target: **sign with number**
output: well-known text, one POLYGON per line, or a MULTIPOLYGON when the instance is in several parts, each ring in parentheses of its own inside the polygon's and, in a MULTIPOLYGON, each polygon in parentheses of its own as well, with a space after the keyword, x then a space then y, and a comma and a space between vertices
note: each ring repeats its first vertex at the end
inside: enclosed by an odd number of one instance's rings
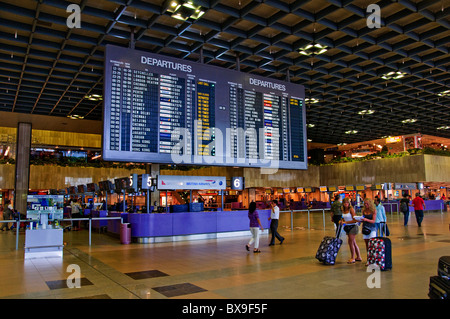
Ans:
POLYGON ((231 189, 234 190, 243 190, 244 188, 244 178, 242 177, 232 177, 231 182, 231 189))

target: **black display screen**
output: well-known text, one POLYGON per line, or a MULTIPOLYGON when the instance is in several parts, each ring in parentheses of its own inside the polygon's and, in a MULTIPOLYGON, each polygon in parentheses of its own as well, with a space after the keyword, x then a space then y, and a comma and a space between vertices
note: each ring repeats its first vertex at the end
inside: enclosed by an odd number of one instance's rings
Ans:
POLYGON ((105 53, 103 159, 112 161, 231 166, 302 169, 307 169, 304 87, 300 85, 218 67, 115 46, 107 45, 105 53))

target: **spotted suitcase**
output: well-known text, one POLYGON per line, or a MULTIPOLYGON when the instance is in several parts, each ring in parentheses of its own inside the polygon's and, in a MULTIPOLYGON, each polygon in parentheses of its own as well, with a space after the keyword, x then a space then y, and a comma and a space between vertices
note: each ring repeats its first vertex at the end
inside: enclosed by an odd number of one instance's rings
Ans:
POLYGON ((321 262, 326 265, 334 265, 335 263, 336 257, 343 242, 339 237, 340 233, 342 230, 342 226, 339 226, 337 234, 337 237, 325 236, 321 242, 316 254, 316 258, 321 262))
POLYGON ((383 237, 376 237, 370 239, 368 245, 367 261, 369 265, 375 265, 379 267, 379 269, 383 271, 392 269, 392 253, 391 242, 389 238, 383 237))

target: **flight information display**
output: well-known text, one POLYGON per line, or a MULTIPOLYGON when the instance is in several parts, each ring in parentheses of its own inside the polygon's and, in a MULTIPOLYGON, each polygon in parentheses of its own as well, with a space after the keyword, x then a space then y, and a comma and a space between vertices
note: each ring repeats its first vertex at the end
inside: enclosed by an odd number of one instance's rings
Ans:
POLYGON ((304 86, 219 67, 110 45, 106 46, 104 73, 103 160, 118 161, 177 164, 210 165, 303 169, 307 168, 306 132, 304 94, 304 86))

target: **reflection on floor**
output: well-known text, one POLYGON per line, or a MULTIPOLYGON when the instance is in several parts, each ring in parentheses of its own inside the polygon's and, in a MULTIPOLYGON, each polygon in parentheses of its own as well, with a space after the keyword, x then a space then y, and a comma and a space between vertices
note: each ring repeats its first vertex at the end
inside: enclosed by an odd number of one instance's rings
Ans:
MULTIPOLYGON (((333 234, 334 228, 326 214, 326 229, 323 229, 322 213, 311 215, 311 229, 308 229, 307 214, 300 213, 294 214, 294 229, 290 229, 290 215, 282 212, 279 231, 286 239, 283 245, 268 246, 269 237, 265 234, 261 239, 261 253, 246 252, 245 245, 250 237, 243 237, 170 243, 121 245, 118 239, 104 234, 92 233, 92 246, 88 246, 88 231, 66 232, 64 239, 67 244, 62 258, 49 258, 24 260, 24 249, 15 250, 15 232, 0 232, 0 298, 27 299, 49 298, 68 299, 94 298, 101 299, 196 299, 248 299, 362 299, 372 298, 389 299, 427 299, 429 277, 436 274, 438 257, 450 254, 449 213, 426 213, 421 229, 411 218, 407 227, 403 226, 403 215, 388 215, 393 251, 393 270, 380 273, 380 288, 369 288, 368 279, 372 272, 367 270, 364 263, 347 264, 349 249, 345 239, 334 266, 323 266, 314 257, 323 236, 333 234), (68 288, 68 281, 74 279, 68 265, 77 265, 81 271, 80 288, 68 288)), ((356 238, 364 259, 366 256, 366 248, 360 233, 356 238)), ((23 248, 24 234, 20 234, 19 243, 23 248)))

